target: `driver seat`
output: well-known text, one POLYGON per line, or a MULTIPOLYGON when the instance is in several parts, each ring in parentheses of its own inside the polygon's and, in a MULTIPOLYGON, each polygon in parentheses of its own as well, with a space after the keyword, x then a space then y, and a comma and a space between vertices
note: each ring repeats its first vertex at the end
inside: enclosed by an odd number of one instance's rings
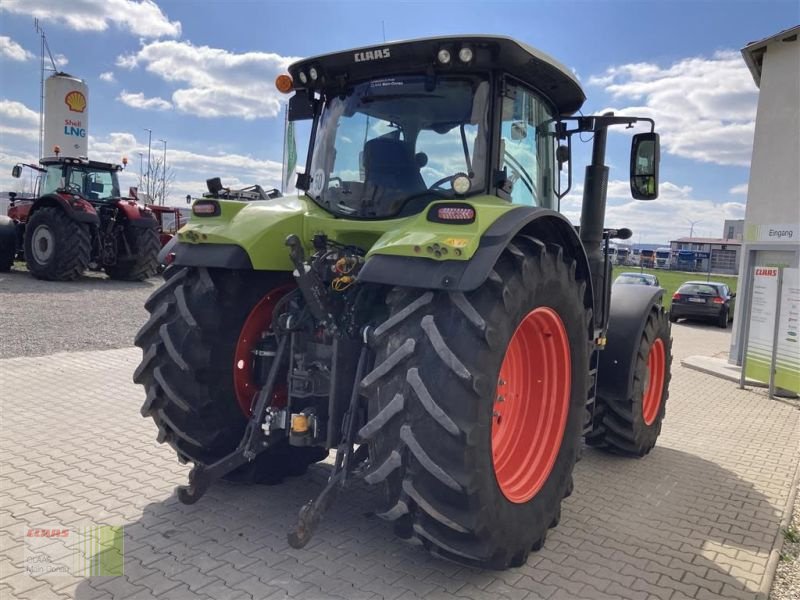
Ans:
POLYGON ((398 139, 381 137, 368 141, 364 146, 365 185, 372 185, 377 187, 394 191, 401 191, 409 195, 425 191, 427 187, 421 175, 420 170, 414 155, 410 153, 406 144, 398 139))

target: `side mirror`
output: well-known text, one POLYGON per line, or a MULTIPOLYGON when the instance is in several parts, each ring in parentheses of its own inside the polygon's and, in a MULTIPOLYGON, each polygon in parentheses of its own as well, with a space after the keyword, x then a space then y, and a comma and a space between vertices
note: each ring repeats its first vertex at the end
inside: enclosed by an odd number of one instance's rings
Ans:
POLYGON ((315 112, 315 102, 312 96, 306 91, 298 91, 289 99, 288 112, 288 120, 291 122, 313 119, 315 112))
POLYGON ((22 170, 22 167, 19 165, 15 165, 12 169, 12 177, 15 178, 20 178, 22 170))
POLYGON ((730 293, 730 298, 732 299, 736 297, 736 293, 735 292, 731 292, 733 293, 730 293))
POLYGON ((187 204, 191 204, 192 200, 191 196, 192 195, 188 194, 186 196, 186 202, 187 204))
POLYGON ((655 200, 658 196, 658 187, 660 152, 659 137, 657 133, 649 132, 634 135, 632 141, 630 171, 630 185, 633 198, 639 200, 655 200))

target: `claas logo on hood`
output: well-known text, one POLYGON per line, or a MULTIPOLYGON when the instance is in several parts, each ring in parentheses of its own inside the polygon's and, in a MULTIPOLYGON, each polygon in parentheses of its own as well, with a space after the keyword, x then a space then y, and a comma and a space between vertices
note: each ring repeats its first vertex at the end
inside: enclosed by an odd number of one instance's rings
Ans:
POLYGON ((86 99, 83 93, 79 91, 70 91, 65 97, 65 102, 71 112, 84 112, 86 105, 86 99))

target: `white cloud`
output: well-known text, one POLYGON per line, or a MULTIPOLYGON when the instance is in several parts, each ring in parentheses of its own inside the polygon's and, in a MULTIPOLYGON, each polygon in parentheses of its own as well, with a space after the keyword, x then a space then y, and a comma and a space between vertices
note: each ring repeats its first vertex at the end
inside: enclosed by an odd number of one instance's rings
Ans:
MULTIPOLYGON (((232 187, 242 187, 255 184, 265 187, 279 187, 282 167, 280 162, 239 154, 204 154, 180 147, 167 147, 167 167, 174 171, 176 179, 172 187, 170 202, 174 204, 183 204, 186 193, 196 197, 206 191, 205 179, 220 175, 224 185, 232 187)), ((147 139, 139 140, 133 134, 126 132, 116 132, 103 137, 89 136, 89 156, 96 160, 119 163, 123 156, 129 158, 129 164, 121 179, 123 189, 137 184, 141 153, 141 159, 145 164, 147 160, 147 139)), ((150 151, 157 154, 161 151, 160 146, 150 151)))
POLYGON ((56 23, 77 31, 106 31, 111 23, 142 38, 179 37, 181 33, 181 25, 179 21, 170 21, 153 0, 71 0, 67 3, 63 0, 4 0, 0 5, 0 11, 4 10, 10 13, 31 16, 46 22, 56 23))
POLYGON ((747 182, 742 184, 739 184, 729 189, 729 194, 742 195, 747 195, 749 186, 747 182))
POLYGON ((158 41, 143 45, 137 53, 118 57, 116 64, 122 68, 144 67, 147 71, 181 87, 172 94, 172 103, 180 111, 200 117, 238 117, 248 120, 265 117, 274 117, 279 113, 284 97, 275 89, 274 82, 276 76, 285 71, 290 63, 297 59, 272 53, 252 52, 237 54, 223 49, 204 46, 194 46, 190 42, 158 41))
MULTIPOLYGON (((629 227, 634 233, 630 243, 663 243, 689 235, 690 226, 687 220, 701 221, 695 225, 694 234, 699 237, 720 237, 725 219, 744 219, 745 207, 744 202, 718 202, 697 196, 691 186, 681 185, 671 182, 660 182, 659 199, 652 201, 637 201, 631 199, 629 181, 613 180, 608 183, 608 203, 605 222, 607 227, 629 227)), ((562 201, 561 210, 575 225, 579 223, 582 198, 582 186, 578 185, 562 201)))
POLYGON ((146 98, 142 92, 136 93, 131 93, 124 90, 118 95, 118 100, 131 107, 139 109, 150 110, 167 110, 172 108, 172 104, 168 101, 158 97, 146 98))
POLYGON ((114 74, 112 71, 107 71, 109 72, 104 72, 99 75, 100 80, 105 82, 112 83, 116 81, 114 74))
POLYGON ((686 58, 666 68, 651 63, 633 63, 609 68, 604 74, 589 78, 589 85, 601 86, 617 100, 630 103, 608 109, 622 115, 646 116, 655 119, 664 149, 673 154, 698 161, 727 165, 750 165, 758 91, 739 53, 734 51, 719 51, 710 58, 698 57, 686 58))
POLYGON ((26 50, 20 45, 7 36, 0 36, 0 55, 15 61, 25 61, 31 59, 34 55, 30 52, 26 50))
POLYGON ((60 69, 67 65, 69 62, 68 58, 62 54, 56 54, 53 58, 57 68, 60 69))
POLYGON ((39 113, 29 108, 22 103, 10 100, 0 99, 0 119, 2 122, 11 121, 18 125, 38 126, 39 120, 39 113))

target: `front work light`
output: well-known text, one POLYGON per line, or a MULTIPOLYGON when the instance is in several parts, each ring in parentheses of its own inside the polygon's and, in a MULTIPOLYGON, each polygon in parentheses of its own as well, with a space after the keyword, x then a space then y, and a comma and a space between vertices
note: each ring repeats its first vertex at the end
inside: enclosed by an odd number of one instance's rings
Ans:
POLYGON ((473 52, 471 48, 466 46, 461 48, 458 55, 460 60, 464 63, 468 63, 472 61, 473 57, 473 52))
POLYGON ((318 72, 316 68, 312 66, 309 70, 309 75, 312 81, 316 81, 318 78, 318 72))
POLYGON ((444 48, 439 50, 437 57, 438 61, 442 64, 449 64, 451 60, 451 56, 450 51, 444 48))

